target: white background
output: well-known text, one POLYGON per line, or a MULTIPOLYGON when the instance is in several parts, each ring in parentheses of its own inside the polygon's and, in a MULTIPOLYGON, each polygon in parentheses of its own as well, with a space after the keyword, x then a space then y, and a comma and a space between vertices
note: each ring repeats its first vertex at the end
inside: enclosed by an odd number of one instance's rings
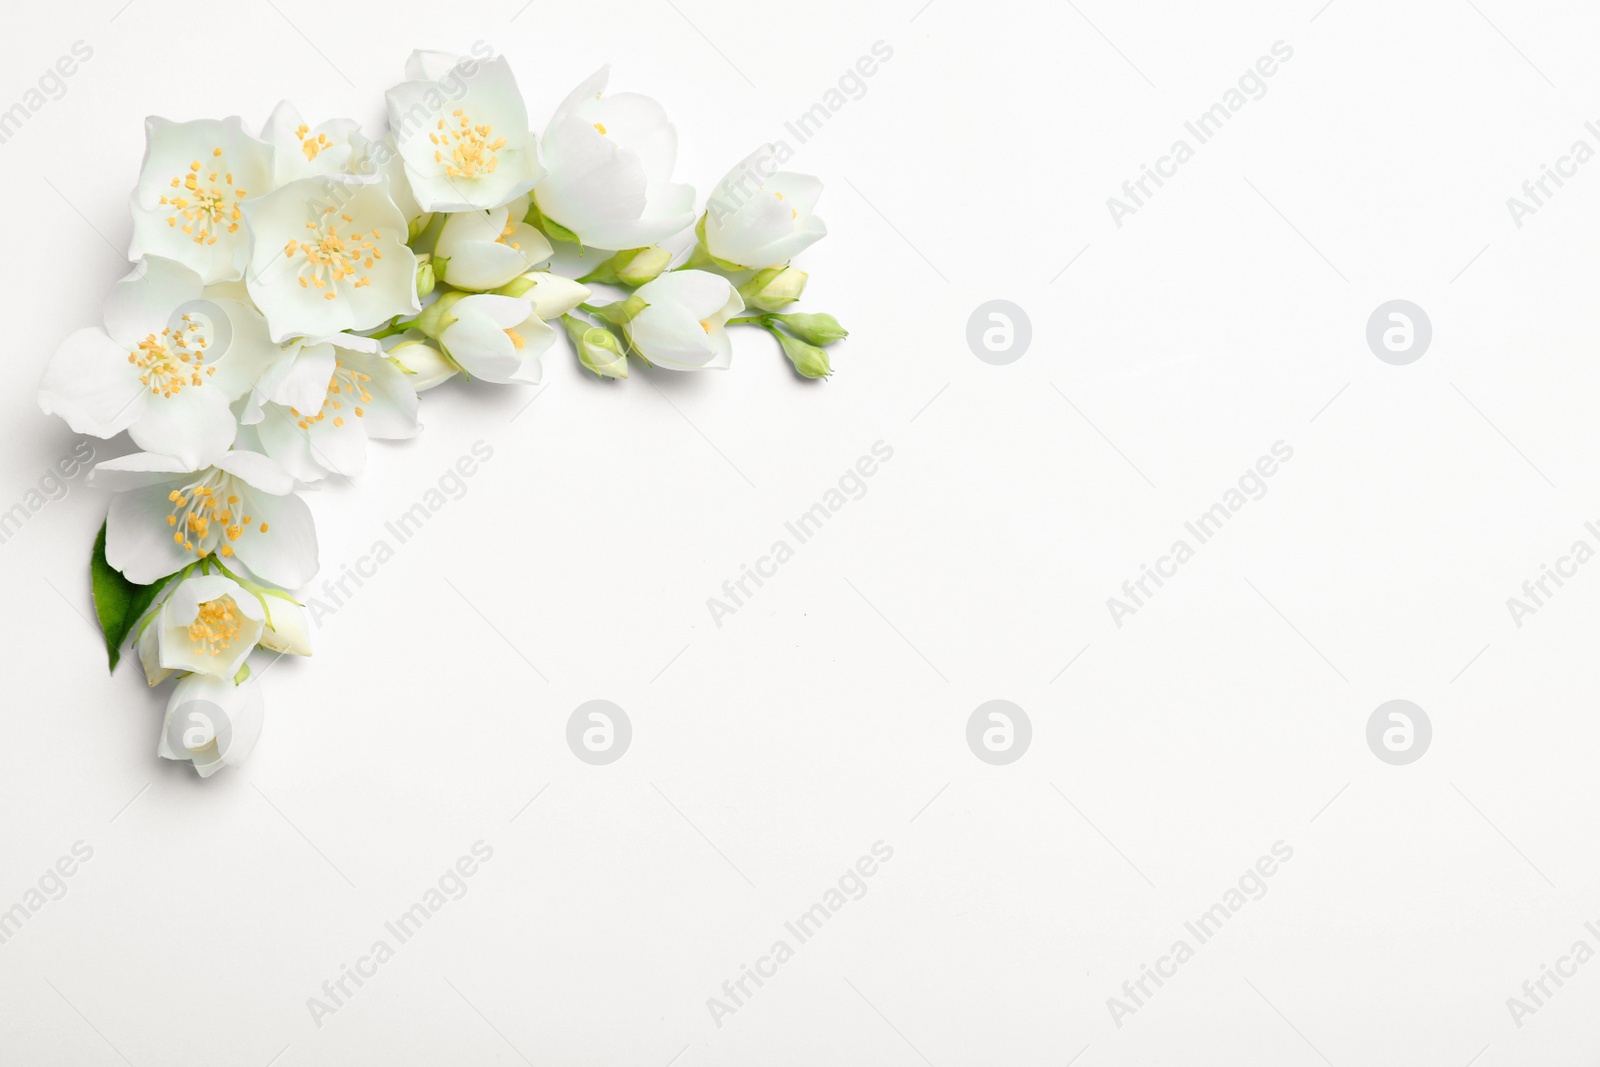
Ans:
POLYGON ((764 334, 742 333, 728 373, 598 383, 555 348, 540 392, 452 385, 424 397, 424 436, 377 452, 363 477, 313 494, 325 576, 355 562, 477 440, 494 458, 316 634, 317 656, 266 672, 267 728, 250 762, 207 781, 154 756, 162 703, 129 663, 108 679, 90 611, 85 560, 107 499, 77 483, 0 548, 5 727, 0 766, 0 909, 11 906, 80 839, 94 855, 0 952, 0 1063, 57 1065, 764 1064, 1586 1064, 1599 1056, 1600 961, 1588 964, 1519 1028, 1505 1003, 1600 920, 1594 681, 1600 563, 1585 568, 1518 629, 1505 603, 1599 519, 1595 362, 1600 161, 1586 167, 1518 229, 1505 202, 1600 118, 1593 8, 1496 0, 1036 4, 1020 0, 775 3, 312 2, 201 6, 98 0, 27 7, 1 42, 0 106, 9 106, 78 39, 94 58, 0 150, 8 289, 0 509, 20 499, 77 439, 32 400, 46 358, 121 276, 145 114, 263 118, 287 94, 310 120, 351 113, 375 127, 409 49, 490 45, 510 56, 538 127, 571 85, 609 61, 613 88, 656 95, 679 126, 679 176, 702 190, 762 140, 788 139, 795 169, 823 177, 829 237, 799 260, 814 276, 804 304, 850 326, 828 383, 798 382, 764 334), (1294 459, 1135 616, 1113 625, 1111 597, 1280 439, 1294 459), (880 439, 894 459, 738 613, 714 625, 705 604, 880 439), (1281 39, 1294 57, 1141 211, 1115 226, 1105 203, 1281 39), (1138 1012, 1115 1025, 1107 1004, 1280 839, 1294 858, 1138 1012), (894 858, 735 1014, 714 1022, 707 1004, 880 839, 894 858), (322 1027, 306 1005, 480 839, 494 857, 322 1027), (625 707, 635 738, 620 762, 589 767, 566 747, 567 717, 593 697, 625 707), (1366 347, 1367 316, 1397 297, 1426 309, 1435 339, 1418 363, 1391 367, 1366 347), (1420 762, 1390 767, 1366 747, 1368 715, 1396 697, 1424 707, 1435 737, 1420 762), (966 747, 968 715, 994 697, 1026 709, 1034 741, 1018 763, 989 767, 966 747), (964 338, 969 314, 993 297, 1027 309, 1032 347, 1009 367, 979 362, 964 338), (784 130, 880 40, 894 55, 808 144, 784 130))

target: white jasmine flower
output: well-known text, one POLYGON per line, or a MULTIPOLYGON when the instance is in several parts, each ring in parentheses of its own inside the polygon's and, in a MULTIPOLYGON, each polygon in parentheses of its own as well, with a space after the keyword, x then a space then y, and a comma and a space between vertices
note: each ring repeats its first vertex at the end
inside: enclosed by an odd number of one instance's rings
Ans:
POLYGON ((555 331, 535 313, 532 300, 501 295, 448 293, 424 313, 424 330, 437 339, 444 353, 470 377, 500 384, 537 384, 542 376, 541 354, 554 343, 555 331))
POLYGON ((390 124, 415 198, 423 211, 491 210, 529 192, 542 175, 524 104, 507 60, 501 56, 483 62, 466 57, 457 60, 438 52, 417 52, 407 61, 406 80, 386 93, 390 124))
POLYGON ((457 289, 484 291, 499 288, 553 254, 553 249, 543 234, 521 220, 529 207, 527 197, 520 197, 509 205, 486 211, 477 210, 451 213, 446 217, 437 239, 433 261, 436 276, 457 289))
POLYGON ((255 239, 247 282, 249 292, 266 317, 273 340, 279 341, 296 334, 323 336, 351 329, 367 329, 421 308, 416 292, 416 258, 406 243, 406 220, 389 196, 384 180, 361 184, 310 178, 296 181, 245 205, 245 214, 255 239))
POLYGON ((377 177, 377 167, 370 155, 371 144, 361 135, 359 122, 349 119, 331 119, 313 127, 306 124, 292 103, 286 99, 277 105, 264 127, 262 139, 273 147, 273 187, 277 188, 301 178, 320 177, 372 180, 377 177))
POLYGON ((775 146, 769 144, 756 151, 728 173, 712 194, 703 222, 702 233, 705 248, 719 261, 752 271, 785 265, 797 254, 826 235, 826 225, 812 213, 823 187, 819 178, 777 171, 775 146))
POLYGON ((205 674, 193 674, 179 681, 169 700, 157 751, 162 758, 192 762, 200 776, 208 777, 224 767, 242 762, 253 748, 261 733, 264 703, 259 685, 248 681, 242 685, 205 674))
POLYGON ((648 304, 623 326, 630 342, 649 363, 675 370, 725 369, 731 362, 732 345, 724 327, 728 319, 743 311, 743 302, 730 282, 721 276, 697 270, 680 270, 665 274, 637 290, 634 297, 648 304))
POLYGON ((272 148, 247 133, 238 117, 175 123, 156 116, 146 120, 147 150, 132 200, 134 227, 129 259, 156 254, 182 263, 198 273, 205 284, 242 277, 250 247, 249 235, 242 224, 241 205, 249 198, 268 193, 272 180, 272 148))
POLYGON ((405 373, 386 358, 376 340, 346 334, 327 339, 293 346, 292 353, 274 365, 251 398, 255 406, 244 414, 242 422, 255 425, 264 453, 301 482, 314 482, 331 473, 354 477, 364 469, 368 439, 403 439, 419 433, 417 392, 407 383, 405 373))
POLYGON ((659 103, 648 97, 631 93, 604 95, 610 67, 603 67, 571 93, 557 109, 545 131, 544 152, 549 172, 533 192, 540 213, 572 233, 587 247, 621 251, 651 245, 686 228, 693 220, 694 192, 690 185, 671 183, 677 148, 676 132, 659 103))
POLYGON ((231 681, 262 637, 265 627, 265 614, 260 599, 230 578, 220 575, 197 575, 180 581, 154 610, 138 637, 137 650, 149 684, 155 686, 176 670, 204 674, 231 681))
POLYGON ((125 429, 141 448, 174 457, 192 468, 207 465, 227 450, 236 432, 230 404, 246 392, 273 354, 262 318, 254 309, 234 301, 204 298, 200 276, 180 262, 148 255, 112 290, 104 309, 104 326, 79 330, 66 338, 50 360, 37 399, 44 412, 62 416, 76 432, 109 439, 125 429))
POLYGON ((115 491, 108 513, 105 551, 107 562, 135 584, 146 585, 211 555, 239 561, 260 579, 285 588, 296 588, 308 582, 317 570, 317 546, 314 524, 308 506, 294 494, 293 476, 263 454, 234 450, 223 455, 212 465, 195 471, 173 458, 149 453, 136 453, 99 464, 90 475, 89 484, 115 491))

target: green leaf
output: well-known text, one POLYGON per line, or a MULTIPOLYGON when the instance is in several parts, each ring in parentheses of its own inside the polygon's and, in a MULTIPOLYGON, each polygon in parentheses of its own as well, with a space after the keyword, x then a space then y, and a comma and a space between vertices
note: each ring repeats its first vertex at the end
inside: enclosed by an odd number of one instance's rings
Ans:
POLYGON ((133 628, 149 608, 160 591, 172 578, 165 578, 151 585, 143 586, 131 582, 109 565, 105 557, 106 527, 104 523, 96 538, 90 565, 93 596, 97 615, 105 638, 110 670, 114 670, 120 660, 120 650, 133 628))

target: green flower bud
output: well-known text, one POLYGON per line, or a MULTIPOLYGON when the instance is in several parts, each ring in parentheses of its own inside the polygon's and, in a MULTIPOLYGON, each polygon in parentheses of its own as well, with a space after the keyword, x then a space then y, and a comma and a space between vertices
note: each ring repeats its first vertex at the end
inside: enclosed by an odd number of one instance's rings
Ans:
POLYGON ((796 268, 784 266, 768 268, 759 272, 738 290, 746 306, 759 311, 772 312, 777 311, 800 298, 806 286, 809 277, 807 273, 796 268))
POLYGON ((829 357, 825 350, 788 335, 774 328, 773 333, 782 345, 785 354, 789 359, 798 373, 809 379, 826 378, 831 372, 829 357))
MULTIPOLYGON (((430 255, 424 254, 417 257, 416 284, 417 294, 419 298, 425 297, 432 293, 436 284, 436 278, 433 259, 430 255)), ((439 264, 441 273, 445 262, 441 260, 439 264)))
POLYGON ((610 330, 590 324, 570 315, 563 315, 562 322, 576 351, 581 364, 590 371, 603 378, 624 379, 629 375, 627 360, 616 337, 610 330))
POLYGON ((450 309, 468 294, 460 292, 449 292, 444 294, 422 311, 420 315, 411 324, 432 339, 437 339, 451 325, 456 321, 455 317, 449 314, 450 309))
POLYGON ((801 339, 812 344, 825 346, 848 336, 848 331, 831 315, 820 313, 778 314, 772 317, 801 339))
POLYGON ((585 283, 595 282, 607 284, 622 285, 635 288, 655 279, 670 265, 673 254, 655 245, 639 248, 617 252, 579 280, 585 283))

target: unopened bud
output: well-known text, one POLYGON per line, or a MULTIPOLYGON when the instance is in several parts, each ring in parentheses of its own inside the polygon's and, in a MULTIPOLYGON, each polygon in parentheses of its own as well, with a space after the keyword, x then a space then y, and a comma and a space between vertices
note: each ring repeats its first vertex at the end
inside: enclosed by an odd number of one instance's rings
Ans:
POLYGON ((807 273, 792 267, 772 267, 760 271, 738 289, 746 306, 759 311, 774 312, 798 300, 803 293, 809 277, 807 273))
POLYGON ((672 253, 658 246, 648 246, 617 252, 583 277, 580 281, 627 286, 636 288, 653 280, 666 270, 672 259, 672 253))
POLYGON ((436 284, 436 279, 433 260, 429 254, 423 254, 417 257, 416 282, 417 295, 419 299, 427 296, 433 292, 436 284))
POLYGON ((776 320, 801 339, 815 345, 829 345, 848 336, 848 331, 831 315, 820 313, 797 313, 773 316, 776 320))
POLYGON ((457 374, 457 368, 437 347, 425 341, 412 340, 401 342, 388 351, 387 356, 405 375, 407 383, 418 393, 431 389, 457 374))
POLYGON ((562 316, 562 322, 573 344, 581 364, 596 375, 604 378, 623 379, 628 377, 627 360, 615 335, 605 328, 591 325, 571 315, 562 316))
POLYGON ((786 355, 798 373, 809 379, 826 378, 831 372, 829 357, 825 350, 788 335, 778 330, 773 330, 774 335, 778 338, 786 355))
POLYGON ((525 298, 531 301, 534 313, 541 319, 548 322, 562 316, 588 299, 592 292, 588 287, 570 279, 547 271, 531 271, 520 275, 492 292, 498 295, 525 298))

